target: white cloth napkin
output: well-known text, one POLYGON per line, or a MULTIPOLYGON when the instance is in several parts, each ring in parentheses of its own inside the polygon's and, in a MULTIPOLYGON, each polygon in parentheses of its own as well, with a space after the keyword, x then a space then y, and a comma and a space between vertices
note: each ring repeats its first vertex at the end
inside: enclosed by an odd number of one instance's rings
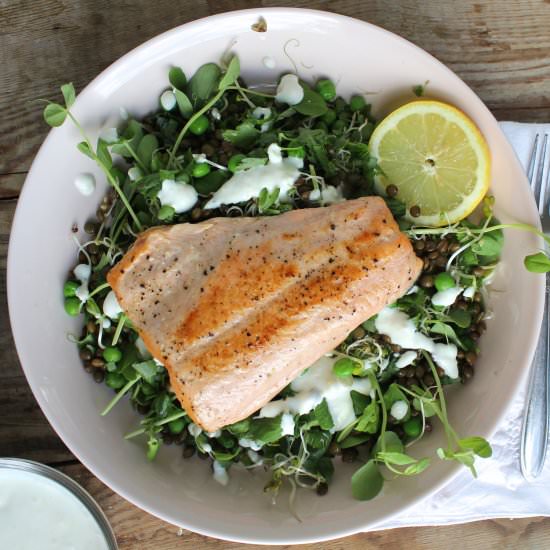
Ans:
MULTIPOLYGON (((493 455, 490 459, 480 460, 475 464, 478 471, 478 478, 474 479, 466 468, 439 492, 392 520, 376 526, 376 530, 410 526, 443 525, 462 523, 493 518, 516 518, 534 516, 550 516, 550 454, 547 460, 543 472, 535 482, 527 483, 521 475, 519 464, 519 446, 526 389, 525 386, 515 400, 511 403, 507 415, 491 441, 493 455)), ((528 164, 536 134, 550 133, 550 124, 532 124, 512 122, 503 122, 499 124, 514 148, 522 165, 526 168, 528 164)))

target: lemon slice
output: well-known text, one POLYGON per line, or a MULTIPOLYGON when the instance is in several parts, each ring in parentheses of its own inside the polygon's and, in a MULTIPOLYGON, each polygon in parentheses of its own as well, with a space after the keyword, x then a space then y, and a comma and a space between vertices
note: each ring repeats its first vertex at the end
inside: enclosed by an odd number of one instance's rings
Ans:
POLYGON ((369 143, 371 154, 377 159, 382 172, 375 177, 375 186, 378 193, 385 195, 390 184, 398 189, 390 188, 391 193, 407 206, 406 217, 418 225, 440 226, 456 222, 468 216, 485 196, 490 183, 490 153, 486 142, 476 125, 462 112, 453 106, 437 101, 418 99, 399 108, 386 117, 375 129, 369 143))

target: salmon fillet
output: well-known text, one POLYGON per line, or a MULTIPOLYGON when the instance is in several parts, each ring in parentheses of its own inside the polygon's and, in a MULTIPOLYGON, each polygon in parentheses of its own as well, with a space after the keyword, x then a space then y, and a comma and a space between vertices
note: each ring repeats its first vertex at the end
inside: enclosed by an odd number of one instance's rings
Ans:
POLYGON ((246 218, 216 218, 196 224, 182 224, 153 228, 142 233, 120 262, 112 268, 107 277, 123 310, 135 326, 148 349, 168 370, 173 391, 192 420, 206 431, 211 432, 245 418, 259 409, 310 365, 345 339, 350 331, 404 294, 417 278, 422 266, 406 236, 402 234, 383 200, 377 197, 365 197, 322 208, 296 210, 272 217, 246 218))

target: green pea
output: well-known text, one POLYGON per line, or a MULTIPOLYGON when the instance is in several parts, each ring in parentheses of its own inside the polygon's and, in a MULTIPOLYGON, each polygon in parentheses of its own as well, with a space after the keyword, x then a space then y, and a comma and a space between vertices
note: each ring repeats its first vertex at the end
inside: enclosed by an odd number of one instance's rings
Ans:
POLYGON ((332 124, 331 129, 334 133, 340 133, 344 131, 347 126, 346 122, 342 120, 337 120, 332 124))
POLYGON ((237 168, 239 164, 245 157, 245 155, 241 154, 236 154, 238 155, 234 155, 229 159, 228 166, 228 170, 234 173, 235 173, 237 168))
POLYGON ((105 378, 106 385, 115 390, 122 388, 126 383, 125 377, 121 374, 117 372, 108 372, 105 378))
POLYGON ((122 353, 119 348, 115 347, 106 347, 103 352, 103 358, 104 358, 106 362, 110 362, 115 363, 119 361, 122 357, 122 353))
POLYGON ((208 118, 204 115, 200 115, 197 119, 193 121, 189 127, 189 131, 195 135, 201 135, 205 133, 209 127, 209 123, 208 118))
POLYGON ((357 364, 354 360, 344 357, 339 359, 334 363, 333 368, 333 372, 336 376, 343 377, 351 376, 357 366, 357 364))
POLYGON ((180 434, 183 430, 185 427, 185 421, 181 418, 168 423, 168 428, 171 433, 175 435, 180 434))
POLYGON ((407 436, 414 438, 418 437, 421 433, 422 429, 422 422, 421 418, 417 416, 418 417, 413 417, 408 420, 403 424, 403 428, 407 436))
POLYGON ((211 169, 210 165, 207 163, 195 163, 192 170, 192 175, 197 178, 200 178, 206 176, 209 172, 210 174, 211 169))
POLYGON ((320 79, 316 85, 316 89, 321 96, 327 101, 332 101, 336 96, 336 91, 334 83, 328 79, 320 79))
POLYGON ((434 284, 436 288, 436 290, 440 292, 451 288, 455 287, 455 282, 452 276, 446 272, 442 272, 437 275, 434 280, 434 284))
POLYGON ((321 120, 324 122, 328 125, 330 125, 336 120, 337 116, 336 112, 333 110, 327 110, 327 111, 323 116, 322 114, 321 120))
POLYGON ((69 297, 65 299, 64 306, 66 313, 71 316, 76 316, 80 313, 80 309, 81 303, 79 299, 75 297, 69 297))
POLYGON ((76 291, 80 285, 78 282, 74 281, 67 281, 64 285, 63 289, 64 297, 71 297, 75 296, 76 291))
POLYGON ((350 107, 351 111, 356 112, 360 111, 366 106, 366 102, 364 98, 362 96, 356 95, 351 98, 350 103, 350 107))

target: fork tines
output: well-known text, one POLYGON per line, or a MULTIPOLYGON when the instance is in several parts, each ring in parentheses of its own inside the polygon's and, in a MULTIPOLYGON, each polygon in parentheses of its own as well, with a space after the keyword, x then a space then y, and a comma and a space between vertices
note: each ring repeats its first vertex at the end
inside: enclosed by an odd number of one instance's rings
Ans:
MULTIPOLYGON (((545 132, 541 147, 538 145, 543 134, 536 134, 530 159, 528 166, 527 175, 538 206, 539 215, 543 215, 547 201, 548 189, 550 182, 550 152, 548 145, 549 138, 549 134, 545 132), (546 178, 543 177, 546 172, 546 178), (546 164, 548 166, 545 171, 546 164)), ((550 215, 549 209, 548 215, 550 215)))

